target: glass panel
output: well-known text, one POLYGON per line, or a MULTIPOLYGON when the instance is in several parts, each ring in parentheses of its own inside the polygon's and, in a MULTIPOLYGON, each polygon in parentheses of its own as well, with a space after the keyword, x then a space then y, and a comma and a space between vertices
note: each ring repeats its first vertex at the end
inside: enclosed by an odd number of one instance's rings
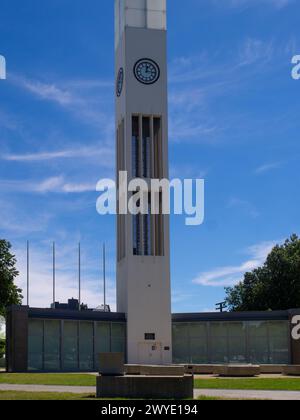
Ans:
POLYGON ((78 365, 78 323, 76 322, 65 321, 63 328, 64 333, 63 336, 63 369, 68 371, 68 370, 72 371, 73 370, 78 370, 79 366, 78 365))
POLYGON ((44 365, 44 369, 48 371, 56 371, 60 370, 60 321, 45 321, 45 351, 44 358, 45 356, 44 365))
POLYGON ((155 233, 155 255, 158 256, 164 256, 164 222, 162 196, 162 192, 160 192, 159 195, 159 214, 154 216, 155 223, 154 227, 155 233))
POLYGON ((208 363, 208 354, 207 331, 207 327, 206 323, 194 323, 189 325, 190 349, 190 362, 197 364, 208 363))
POLYGON ((94 364, 93 344, 94 340, 93 333, 93 322, 80 322, 80 331, 79 352, 80 370, 86 371, 93 370, 94 364))
POLYGON ((250 363, 259 364, 269 364, 268 334, 268 322, 263 322, 258 321, 256 322, 249 322, 249 349, 250 363))
POLYGON ((112 323, 111 328, 111 351, 114 352, 125 353, 125 343, 126 339, 125 330, 125 324, 117 323, 112 323))
POLYGON ((132 178, 136 178, 140 177, 140 140, 139 135, 140 137, 139 128, 139 117, 133 117, 132 120, 132 178))
POLYGON ((194 323, 189 325, 189 331, 190 337, 199 337, 207 339, 207 327, 206 323, 194 323))
POLYGON ((32 371, 36 371, 43 370, 43 321, 29 320, 28 329, 29 327, 28 336, 28 370, 32 371))
POLYGON ((162 151, 162 141, 161 122, 161 118, 154 118, 153 122, 154 150, 154 177, 155 179, 159 179, 163 178, 163 173, 162 164, 163 160, 162 151))
POLYGON ((270 344, 269 342, 270 352, 270 364, 289 364, 289 328, 288 323, 284 321, 280 321, 276 322, 269 322, 269 336, 270 344))
POLYGON ((97 324, 96 322, 95 333, 95 364, 98 370, 99 365, 98 360, 98 355, 101 353, 107 353, 111 351, 110 344, 110 323, 102 323, 98 322, 97 324))
POLYGON ((208 338, 205 337, 201 338, 190 338, 190 343, 191 355, 190 359, 191 363, 196 364, 207 364, 208 362, 208 352, 207 339, 208 338))
POLYGON ((143 177, 146 178, 151 178, 151 144, 150 123, 150 118, 144 116, 143 121, 143 177))
POLYGON ((152 248, 151 239, 151 219, 150 206, 148 214, 144 215, 143 216, 144 223, 143 227, 143 231, 144 239, 143 237, 144 247, 144 255, 147 256, 151 255, 152 248))
POLYGON ((190 363, 189 347, 188 342, 188 324, 173 324, 172 330, 173 340, 172 338, 173 344, 173 362, 176 363, 190 363))
POLYGON ((211 341, 211 362, 214 363, 220 363, 220 364, 229 362, 228 358, 227 339, 227 327, 226 323, 211 323, 210 327, 211 341))
POLYGON ((139 213, 138 215, 134 215, 132 216, 133 230, 133 255, 137 256, 141 255, 141 216, 139 213))
POLYGON ((241 323, 236 322, 227 323, 228 341, 228 350, 229 352, 228 357, 230 363, 245 363, 247 359, 246 340, 246 323, 240 322, 241 323))

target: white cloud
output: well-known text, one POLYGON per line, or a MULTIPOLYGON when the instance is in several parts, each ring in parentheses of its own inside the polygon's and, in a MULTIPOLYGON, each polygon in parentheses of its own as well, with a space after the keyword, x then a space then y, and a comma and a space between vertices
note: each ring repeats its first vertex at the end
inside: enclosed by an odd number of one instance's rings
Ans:
POLYGON ((214 141, 214 135, 218 130, 217 126, 211 125, 206 124, 208 123, 199 123, 198 121, 194 121, 188 118, 187 119, 177 118, 173 117, 175 118, 171 118, 170 125, 170 142, 178 143, 183 142, 188 142, 205 143, 209 141, 210 143, 214 141))
POLYGON ((52 102, 67 111, 79 121, 99 127, 104 132, 110 132, 114 126, 113 121, 113 113, 107 113, 110 104, 113 110, 113 103, 111 100, 111 95, 108 95, 111 89, 109 83, 100 81, 90 81, 86 80, 73 82, 71 81, 42 81, 34 79, 29 79, 23 76, 11 74, 10 81, 20 88, 26 91, 38 99, 43 101, 52 102), (103 90, 108 90, 105 96, 103 90))
POLYGON ((266 42, 259 39, 248 38, 245 42, 240 49, 239 54, 239 66, 245 66, 255 64, 259 62, 261 64, 265 64, 269 62, 273 57, 275 49, 274 50, 273 42, 271 41, 266 42))
POLYGON ((282 164, 279 162, 275 162, 271 163, 267 163, 260 166, 255 169, 255 173, 256 175, 260 175, 268 172, 272 170, 280 168, 282 164))
POLYGON ((9 192, 32 193, 38 194, 55 193, 78 193, 91 192, 96 191, 96 184, 90 183, 75 182, 71 183, 70 182, 66 182, 64 176, 56 176, 47 178, 41 181, 2 181, 0 179, 0 187, 3 192, 9 192))
MULTIPOLYGON (((52 302, 53 291, 52 262, 52 254, 51 243, 39 245, 39 247, 30 245, 30 291, 29 296, 30 302, 30 306, 42 308, 49 307, 52 302)), ((56 277, 56 301, 65 302, 69 299, 78 297, 78 278, 77 247, 69 244, 57 246, 56 277)), ((100 279, 101 273, 95 273, 91 267, 93 262, 90 260, 88 255, 84 253, 84 249, 82 246, 82 302, 86 303, 89 307, 94 308, 103 303, 103 290, 100 279)), ((17 259, 17 268, 20 274, 15 283, 23 290, 23 304, 26 304, 27 289, 26 264, 26 250, 24 245, 24 249, 14 249, 17 259)), ((107 301, 111 306, 112 311, 116 311, 116 297, 115 284, 112 278, 107 278, 107 301)))
POLYGON ((113 149, 99 145, 100 146, 86 147, 81 147, 69 149, 53 151, 47 151, 35 153, 27 154, 5 154, 0 157, 1 159, 9 161, 22 162, 39 162, 62 159, 73 159, 77 158, 82 159, 99 157, 99 165, 107 167, 108 166, 113 166, 114 162, 114 153, 113 149))
POLYGON ((19 79, 22 83, 23 88, 34 94, 42 99, 56 102, 60 105, 65 106, 77 103, 78 99, 73 96, 72 93, 62 89, 53 84, 48 84, 42 83, 38 81, 31 81, 24 79, 19 79))
POLYGON ((263 242, 250 247, 246 250, 250 258, 238 265, 232 266, 225 266, 216 268, 210 271, 200 273, 192 282, 203 286, 216 287, 221 287, 232 286, 236 284, 243 279, 243 275, 247 272, 251 271, 260 266, 264 263, 267 257, 277 242, 263 242))

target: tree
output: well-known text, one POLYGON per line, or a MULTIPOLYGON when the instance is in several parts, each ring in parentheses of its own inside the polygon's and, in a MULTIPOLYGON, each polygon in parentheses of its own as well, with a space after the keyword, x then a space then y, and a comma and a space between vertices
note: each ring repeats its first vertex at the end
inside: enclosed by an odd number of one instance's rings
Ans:
POLYGON ((8 241, 4 240, 0 240, 0 315, 5 316, 7 307, 14 304, 21 304, 23 296, 22 295, 22 290, 17 287, 14 283, 15 279, 19 274, 16 268, 16 260, 15 256, 10 253, 11 245, 8 241))
POLYGON ((270 310, 286 310, 300 307, 300 240, 297 235, 292 235, 283 245, 274 247, 263 266, 245 274, 243 281, 231 288, 226 288, 226 303, 231 311, 250 311, 259 310, 263 311, 270 310))

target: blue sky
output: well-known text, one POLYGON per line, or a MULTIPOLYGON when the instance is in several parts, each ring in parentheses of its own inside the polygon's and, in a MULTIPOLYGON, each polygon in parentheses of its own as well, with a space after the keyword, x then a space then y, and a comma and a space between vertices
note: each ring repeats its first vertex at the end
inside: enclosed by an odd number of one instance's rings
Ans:
MULTIPOLYGON (((241 279, 244 272, 261 264, 271 247, 291 234, 300 232, 299 212, 300 208, 299 183, 300 82, 291 78, 291 57, 300 52, 299 14, 300 7, 298 0, 173 0, 168 2, 168 38, 171 177, 206 178, 206 222, 200 227, 185 227, 183 216, 172 217, 171 228, 173 312, 193 312, 213 310, 215 303, 224 299, 224 286, 231 285, 241 279)), ((106 241, 108 249, 109 301, 115 308, 115 232, 114 217, 100 217, 95 210, 96 197, 95 186, 98 179, 114 176, 114 80, 113 1, 85 0, 1 0, 0 21, 0 53, 7 59, 7 81, 0 81, 0 236, 11 240, 21 273, 18 282, 23 288, 25 283, 25 240, 30 239, 32 252, 31 271, 32 280, 31 305, 48 306, 51 300, 51 241, 57 241, 57 298, 62 301, 77 294, 76 247, 80 240, 83 250, 83 300, 93 306, 101 303, 101 242, 106 241)))

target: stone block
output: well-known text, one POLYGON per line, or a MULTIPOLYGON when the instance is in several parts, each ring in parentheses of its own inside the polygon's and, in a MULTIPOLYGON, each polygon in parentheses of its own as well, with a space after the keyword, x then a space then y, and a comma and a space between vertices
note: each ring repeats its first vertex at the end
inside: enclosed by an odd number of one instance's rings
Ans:
POLYGON ((137 375, 133 376, 97 376, 97 398, 117 398, 140 399, 184 399, 193 398, 193 393, 194 383, 192 375, 176 376, 148 376, 137 375))
POLYGON ((149 376, 184 376, 185 372, 185 368, 182 366, 157 366, 143 365, 141 366, 140 367, 140 375, 149 376))
POLYGON ((99 373, 104 376, 121 376, 125 374, 124 359, 124 354, 122 353, 101 353, 98 355, 99 365, 99 373))
POLYGON ((215 366, 213 370, 213 374, 216 375, 224 377, 252 377, 260 375, 260 366, 252 365, 225 365, 221 366, 215 366))
POLYGON ((215 365, 209 364, 211 365, 185 365, 185 372, 186 374, 203 375, 212 375, 214 367, 218 367, 220 365, 215 365))
POLYGON ((281 374, 283 373, 284 365, 261 365, 260 368, 260 373, 263 374, 281 374))
POLYGON ((128 375, 140 375, 140 371, 141 367, 140 365, 125 365, 125 374, 128 375))
POLYGON ((283 367, 283 375, 288 376, 300 376, 300 365, 288 365, 283 367))

